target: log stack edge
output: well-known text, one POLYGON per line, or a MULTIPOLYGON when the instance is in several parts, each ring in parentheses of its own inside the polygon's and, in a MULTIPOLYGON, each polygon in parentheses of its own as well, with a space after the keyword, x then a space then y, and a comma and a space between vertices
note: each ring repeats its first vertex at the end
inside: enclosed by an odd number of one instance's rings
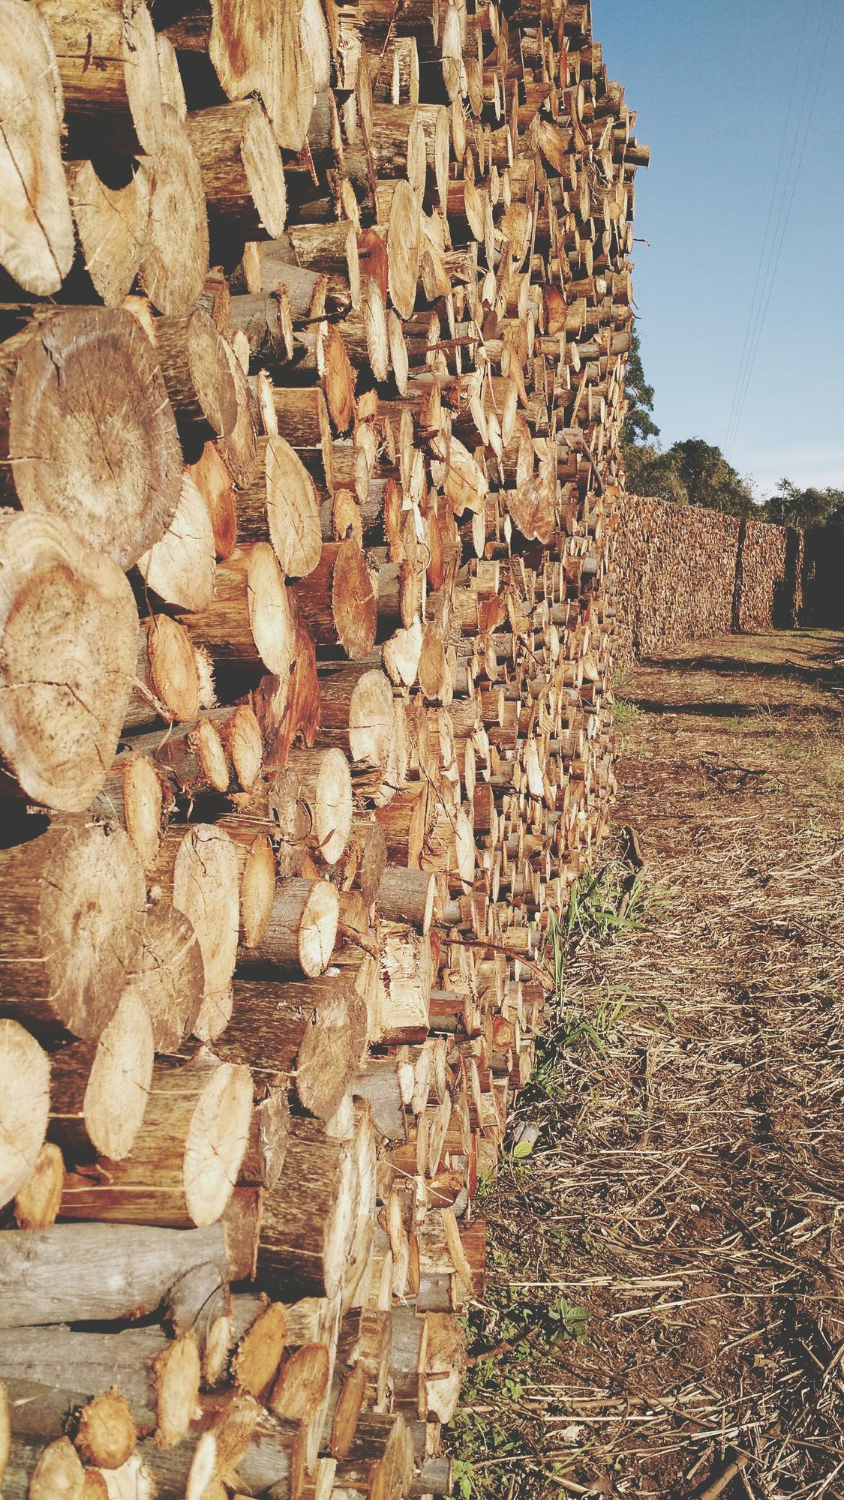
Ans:
POLYGON ((4 1500, 264 1496, 280 1500, 396 1500, 449 1493, 452 1478, 440 1431, 454 1413, 467 1363, 459 1310, 485 1288, 485 1229, 476 1185, 495 1169, 513 1096, 529 1080, 546 1006, 546 933, 605 834, 614 790, 610 685, 614 627, 606 577, 620 484, 618 449, 631 321, 634 176, 650 155, 592 34, 589 3, 287 0, 0 0, 3 212, 0 227, 0 754, 4 825, 0 863, 0 1482, 4 1500))

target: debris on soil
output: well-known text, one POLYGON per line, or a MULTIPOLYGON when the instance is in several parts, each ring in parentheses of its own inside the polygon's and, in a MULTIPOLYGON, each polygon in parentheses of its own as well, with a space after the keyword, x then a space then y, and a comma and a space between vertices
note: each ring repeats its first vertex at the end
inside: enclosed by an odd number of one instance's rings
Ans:
POLYGON ((841 633, 796 631, 755 637, 728 637, 675 651, 635 669, 623 692, 640 710, 624 720, 616 848, 564 934, 558 1017, 514 1125, 531 1123, 528 1151, 512 1148, 509 1163, 485 1198, 492 1260, 483 1304, 472 1309, 473 1363, 458 1430, 458 1484, 463 1495, 513 1500, 570 1494, 767 1500, 844 1495, 844 682, 841 633), (647 867, 636 875, 630 829, 647 849, 647 867))

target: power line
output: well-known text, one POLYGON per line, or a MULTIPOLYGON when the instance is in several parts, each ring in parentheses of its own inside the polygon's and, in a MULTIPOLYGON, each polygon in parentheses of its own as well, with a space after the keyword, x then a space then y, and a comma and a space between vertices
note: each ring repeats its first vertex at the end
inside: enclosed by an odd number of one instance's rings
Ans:
POLYGON ((768 251, 768 237, 772 225, 793 108, 796 98, 801 59, 808 28, 809 10, 808 4, 803 17, 803 23, 795 67, 792 76, 790 96, 782 132, 775 176, 771 191, 767 217, 745 331, 744 340, 736 376, 728 420, 725 450, 729 446, 733 423, 739 400, 739 396, 757 310, 757 298, 768 251))
POLYGON ((758 305, 749 342, 749 349, 739 397, 728 436, 727 457, 731 456, 740 428, 762 339, 803 163, 820 92, 820 88, 837 13, 837 0, 829 0, 829 20, 823 45, 822 56, 818 56, 823 22, 826 11, 825 4, 819 9, 817 26, 781 200, 758 305), (807 118, 806 109, 813 76, 814 87, 807 118))
POLYGON ((814 117, 836 16, 836 0, 830 0, 830 15, 810 108, 804 132, 787 202, 784 206, 781 231, 762 309, 743 392, 734 427, 732 440, 733 446, 737 439, 753 375, 788 229, 793 205, 814 117))

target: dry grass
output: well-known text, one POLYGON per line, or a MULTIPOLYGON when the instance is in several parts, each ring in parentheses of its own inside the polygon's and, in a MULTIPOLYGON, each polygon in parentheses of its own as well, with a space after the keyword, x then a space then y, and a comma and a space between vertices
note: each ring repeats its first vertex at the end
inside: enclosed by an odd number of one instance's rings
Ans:
POLYGON ((623 695, 640 710, 626 717, 618 820, 641 836, 650 902, 641 931, 632 926, 608 947, 584 937, 568 964, 561 1028, 520 1114, 543 1125, 535 1154, 504 1173, 489 1200, 497 1257, 485 1308, 476 1309, 475 1327, 481 1351, 514 1330, 496 1362, 478 1367, 464 1424, 464 1488, 504 1499, 547 1494, 700 1497, 737 1461, 738 1471, 721 1492, 728 1500, 844 1496, 844 831, 843 637, 822 631, 707 642, 636 670, 623 695), (555 1332, 552 1309, 559 1298, 588 1310, 585 1341, 582 1323, 555 1332), (501 1370, 510 1366, 511 1390, 501 1392, 501 1370))

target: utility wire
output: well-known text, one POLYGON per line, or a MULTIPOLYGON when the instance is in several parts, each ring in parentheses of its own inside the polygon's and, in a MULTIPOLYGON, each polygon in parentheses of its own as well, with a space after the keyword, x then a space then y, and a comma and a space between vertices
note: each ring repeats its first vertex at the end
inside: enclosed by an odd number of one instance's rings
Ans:
POLYGON ((807 3, 803 18, 803 23, 795 67, 792 76, 790 96, 782 132, 775 176, 771 191, 767 217, 745 331, 743 344, 735 381, 728 420, 725 451, 729 446, 735 415, 738 407, 746 361, 751 342, 751 334, 757 311, 757 300, 768 250, 768 239, 773 221, 782 167, 784 161, 792 113, 796 98, 804 45, 808 29, 809 8, 807 3))
POLYGON ((772 241, 770 245, 761 293, 748 343, 748 352, 738 398, 733 415, 727 441, 727 458, 731 456, 738 436, 766 323, 793 206, 815 113, 837 13, 837 0, 829 0, 829 21, 822 49, 820 45, 824 17, 827 12, 824 3, 819 10, 817 25, 795 132, 772 241), (814 84, 807 117, 806 110, 813 78, 814 84))
POLYGON ((830 16, 817 73, 810 109, 804 132, 787 202, 783 203, 782 223, 778 243, 775 238, 776 252, 759 321, 743 391, 733 430, 732 445, 736 442, 760 347, 789 224, 797 188, 815 113, 837 13, 837 0, 830 0, 830 16))

